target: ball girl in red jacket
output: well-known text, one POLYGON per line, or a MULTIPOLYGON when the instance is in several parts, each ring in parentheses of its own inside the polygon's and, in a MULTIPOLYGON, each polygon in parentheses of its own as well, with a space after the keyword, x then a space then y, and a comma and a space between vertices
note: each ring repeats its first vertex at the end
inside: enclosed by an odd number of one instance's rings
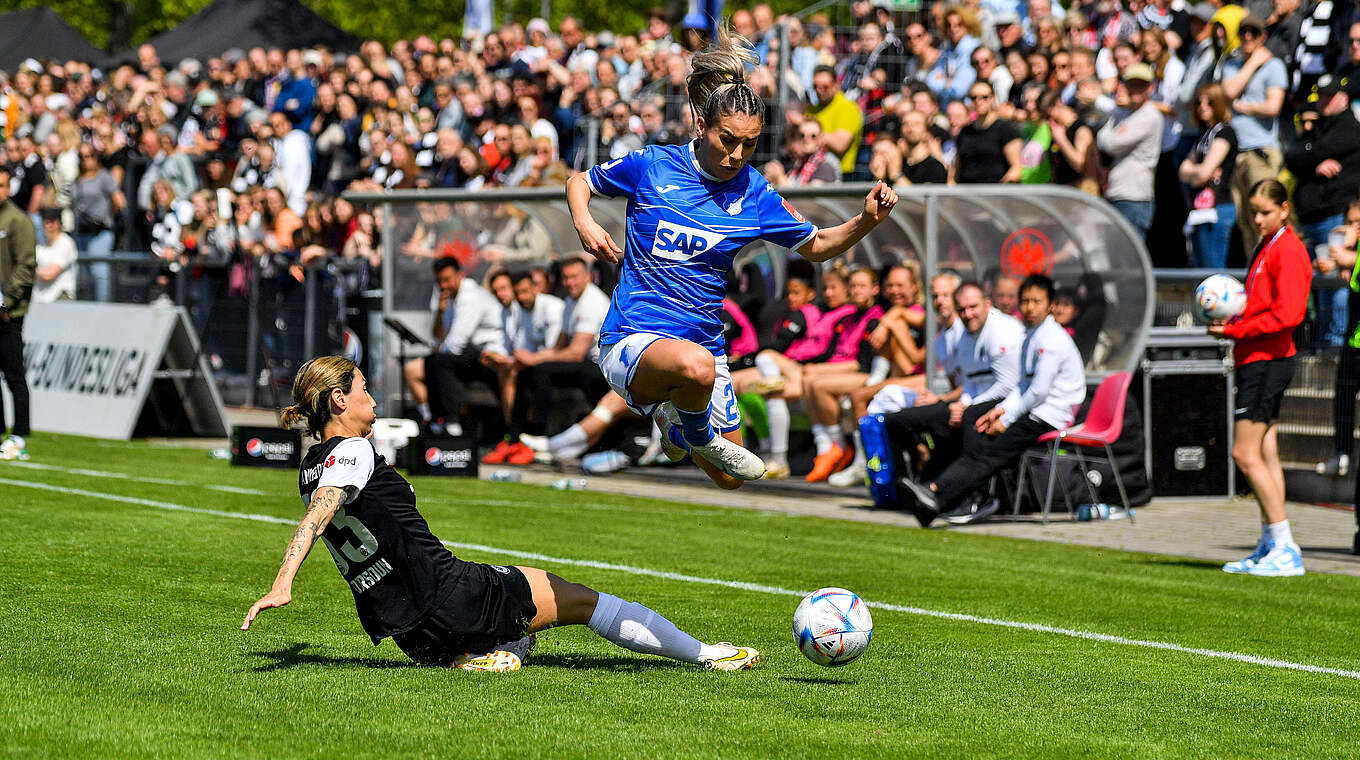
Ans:
POLYGON ((1293 376, 1296 350, 1292 332, 1304 320, 1311 281, 1312 265, 1305 247, 1286 223, 1290 209, 1285 188, 1275 180, 1262 180, 1252 188, 1249 199, 1253 220, 1262 241, 1253 255, 1245 285, 1247 299, 1243 314, 1226 322, 1210 325, 1209 333, 1234 340, 1236 391, 1233 458, 1247 478, 1260 504, 1263 531, 1255 551, 1244 559, 1224 565, 1224 571, 1275 577, 1301 575, 1305 572, 1300 551, 1293 538, 1286 518, 1284 478, 1278 451, 1278 421, 1282 398, 1293 376))

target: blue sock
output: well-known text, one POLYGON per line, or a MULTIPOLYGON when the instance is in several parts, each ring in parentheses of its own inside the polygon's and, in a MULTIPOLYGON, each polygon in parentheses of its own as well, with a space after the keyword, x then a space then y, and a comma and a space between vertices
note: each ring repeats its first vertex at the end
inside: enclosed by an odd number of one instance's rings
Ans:
POLYGON ((706 406, 702 411, 690 411, 682 409, 676 406, 676 410, 679 416, 684 439, 692 447, 705 445, 716 435, 710 423, 710 409, 706 406))
POLYGON ((667 438, 673 444, 687 451, 691 449, 689 443, 685 440, 683 430, 677 426, 673 426, 667 429, 667 438))

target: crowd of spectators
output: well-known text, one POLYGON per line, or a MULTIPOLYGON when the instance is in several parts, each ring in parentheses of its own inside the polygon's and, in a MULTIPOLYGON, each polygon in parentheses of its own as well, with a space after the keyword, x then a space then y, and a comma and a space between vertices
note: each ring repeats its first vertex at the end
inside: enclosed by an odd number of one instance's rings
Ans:
MULTIPOLYGON (((1360 128, 1351 114, 1350 95, 1360 84, 1360 28, 1353 3, 1251 0, 1246 7, 1209 0, 1091 0, 1064 7, 1049 0, 936 2, 914 15, 855 0, 852 25, 834 26, 825 14, 776 17, 766 3, 733 11, 731 26, 754 44, 760 60, 749 81, 770 102, 762 168, 779 185, 882 178, 900 186, 924 182, 1058 182, 1104 195, 1151 243, 1159 265, 1222 267, 1237 240, 1248 254, 1257 241, 1241 199, 1246 187, 1287 167, 1297 185, 1300 228, 1311 249, 1324 241, 1360 185, 1360 128), (780 63, 781 30, 787 33, 789 61, 780 63)), ((79 61, 28 61, 0 76, 0 132, 13 173, 14 199, 38 221, 41 208, 57 207, 82 256, 106 255, 113 250, 148 250, 172 266, 194 256, 283 254, 303 263, 316 256, 361 257, 379 264, 377 240, 347 245, 364 224, 355 208, 333 200, 345 189, 560 186, 571 169, 620 156, 645 144, 684 141, 693 127, 683 90, 689 54, 704 43, 703 18, 674 23, 658 9, 640 30, 585 31, 578 20, 511 22, 480 38, 364 43, 355 55, 323 50, 231 49, 206 60, 161 61, 150 44, 137 49, 135 60, 101 69, 79 61)), ((93 267, 95 297, 111 298, 108 268, 93 267)))
MULTIPOLYGON (((570 172, 648 145, 689 140, 694 122, 684 94, 689 55, 706 44, 704 18, 673 19, 655 9, 640 29, 586 31, 577 19, 508 21, 490 34, 466 39, 418 37, 388 46, 369 40, 351 55, 323 49, 229 49, 204 60, 163 61, 149 44, 123 64, 28 60, 0 77, 0 134, 14 202, 33 219, 40 239, 39 278, 44 299, 77 297, 72 259, 130 251, 159 267, 151 295, 167 296, 175 272, 192 273, 195 313, 201 324, 215 299, 243 296, 257 274, 278 292, 298 284, 312 261, 344 262, 348 289, 364 289, 382 263, 384 219, 342 198, 345 190, 562 186, 570 172)), ((776 186, 882 179, 900 188, 920 183, 1057 183, 1103 196, 1144 236, 1157 267, 1244 265, 1257 241, 1244 195, 1257 180, 1284 175, 1293 190, 1299 231, 1310 252, 1324 251, 1360 190, 1360 126, 1351 103, 1360 86, 1360 21, 1355 4, 1316 0, 1248 0, 1244 6, 1217 0, 1026 0, 961 0, 905 14, 867 0, 855 0, 836 15, 778 16, 764 3, 732 11, 730 26, 753 44, 760 59, 748 81, 768 102, 757 165, 776 186)), ((410 224, 392 224, 399 254, 435 259, 457 253, 433 234, 461 211, 446 204, 420 204, 410 224)), ((472 240, 474 247, 503 243, 559 260, 575 252, 527 226, 497 225, 492 218, 472 240)), ((1337 346, 1349 338, 1344 288, 1319 306, 1327 341, 1337 346)), ((85 266, 83 294, 103 301, 117 298, 115 268, 102 261, 85 266)), ((498 218, 517 216, 508 206, 477 211, 498 218)), ((463 267, 491 259, 472 250, 463 267)))

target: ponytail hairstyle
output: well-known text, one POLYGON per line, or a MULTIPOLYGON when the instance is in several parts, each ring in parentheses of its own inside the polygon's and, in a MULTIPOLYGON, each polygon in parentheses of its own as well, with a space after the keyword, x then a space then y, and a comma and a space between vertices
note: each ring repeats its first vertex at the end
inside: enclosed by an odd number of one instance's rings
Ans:
POLYGON ((320 440, 323 429, 332 417, 329 398, 332 390, 338 389, 347 394, 351 391, 357 367, 352 360, 339 356, 324 356, 310 360, 300 367, 295 377, 292 392, 294 404, 285 408, 280 414, 280 422, 286 428, 291 427, 301 420, 306 422, 306 434, 320 440))
POLYGON ((758 58, 749 41, 739 35, 732 34, 724 24, 718 24, 714 43, 691 57, 691 72, 686 81, 687 91, 696 120, 702 117, 708 127, 712 127, 723 114, 742 113, 764 119, 764 103, 747 81, 746 66, 758 63, 758 58))

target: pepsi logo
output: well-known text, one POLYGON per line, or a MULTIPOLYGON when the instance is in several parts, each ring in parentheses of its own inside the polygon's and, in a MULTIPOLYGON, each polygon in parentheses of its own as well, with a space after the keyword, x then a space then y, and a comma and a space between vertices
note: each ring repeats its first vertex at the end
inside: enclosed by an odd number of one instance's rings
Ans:
POLYGON ((427 464, 434 466, 440 464, 442 453, 439 448, 431 447, 425 453, 425 459, 427 464))
POLYGON ((252 438, 247 442, 245 447, 246 451, 250 456, 257 457, 263 453, 264 446, 262 441, 258 438, 252 438))

